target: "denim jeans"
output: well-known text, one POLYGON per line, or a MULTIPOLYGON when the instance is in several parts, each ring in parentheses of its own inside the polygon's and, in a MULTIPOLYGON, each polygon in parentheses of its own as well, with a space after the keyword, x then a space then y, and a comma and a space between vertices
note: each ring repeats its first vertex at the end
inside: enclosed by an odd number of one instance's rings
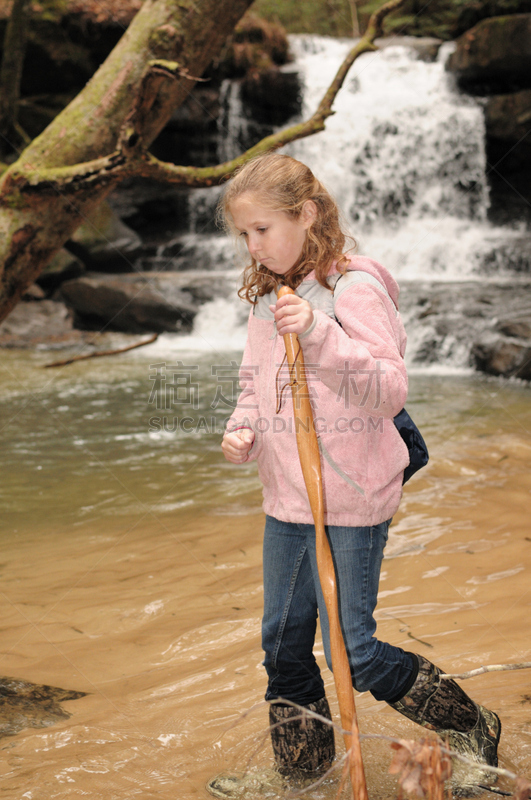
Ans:
MULTIPOLYGON (((316 562, 314 525, 287 523, 267 516, 264 538, 264 615, 262 625, 262 645, 265 652, 264 665, 268 675, 267 701, 281 697, 306 706, 324 696, 324 685, 313 651, 318 613, 327 663, 331 666, 328 618, 320 586, 316 562)), ((358 691, 370 691, 377 700, 395 701, 409 690, 414 669, 411 654, 375 638, 376 624, 373 614, 376 605, 381 564, 390 521, 368 527, 347 527, 327 526, 327 531, 336 570, 340 619, 354 686, 358 691)))

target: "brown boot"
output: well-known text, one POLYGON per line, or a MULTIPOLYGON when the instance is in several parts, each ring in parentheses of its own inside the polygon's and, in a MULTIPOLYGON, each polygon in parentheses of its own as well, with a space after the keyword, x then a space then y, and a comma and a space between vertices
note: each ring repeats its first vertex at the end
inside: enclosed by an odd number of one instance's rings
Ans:
MULTIPOLYGON (((269 717, 271 728, 271 739, 277 769, 280 774, 291 777, 306 777, 310 775, 318 775, 330 768, 335 756, 335 744, 333 727, 318 719, 304 714, 299 708, 280 703, 271 703, 269 711, 269 717)), ((323 698, 307 706, 309 710, 329 720, 331 716, 327 698, 323 698)))
MULTIPOLYGON (((206 787, 208 792, 219 800, 243 800, 256 795, 271 796, 281 794, 293 788, 293 784, 305 784, 323 774, 332 764, 335 755, 334 728, 321 720, 304 714, 304 710, 282 703, 271 703, 269 710, 272 743, 275 760, 275 769, 265 769, 251 770, 243 775, 233 775, 221 774, 210 780, 206 787)), ((331 716, 327 699, 324 697, 318 701, 307 706, 307 709, 329 720, 331 716)))
MULTIPOLYGON (((454 680, 441 678, 442 671, 418 654, 419 672, 414 684, 401 699, 388 705, 413 721, 428 729, 436 732, 443 740, 447 741, 451 749, 480 764, 498 766, 497 748, 501 732, 501 722, 496 714, 471 700, 454 680)), ((496 782, 496 775, 485 770, 469 768, 456 760, 454 764, 454 776, 451 782, 452 791, 455 796, 472 797, 482 793, 481 785, 488 786, 496 782)))

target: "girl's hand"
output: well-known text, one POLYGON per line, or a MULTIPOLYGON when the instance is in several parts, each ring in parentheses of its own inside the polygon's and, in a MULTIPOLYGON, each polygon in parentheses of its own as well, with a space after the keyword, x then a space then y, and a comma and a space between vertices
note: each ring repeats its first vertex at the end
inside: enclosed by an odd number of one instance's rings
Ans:
POLYGON ((274 314, 277 330, 280 335, 284 335, 290 333, 301 334, 307 331, 312 324, 314 317, 313 311, 309 303, 297 295, 289 294, 280 298, 275 305, 270 305, 269 308, 274 314))
POLYGON ((221 446, 226 459, 230 462, 237 464, 243 463, 247 461, 249 452, 254 442, 255 436, 254 431, 248 428, 242 428, 224 435, 221 446))

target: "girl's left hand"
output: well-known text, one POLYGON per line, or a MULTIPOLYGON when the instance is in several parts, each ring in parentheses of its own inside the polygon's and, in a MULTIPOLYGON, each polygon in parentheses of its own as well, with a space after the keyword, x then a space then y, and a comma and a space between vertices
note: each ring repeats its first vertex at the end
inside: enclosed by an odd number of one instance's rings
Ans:
POLYGON ((301 334, 307 331, 310 327, 314 318, 314 314, 309 302, 298 296, 299 295, 289 294, 280 298, 275 305, 270 305, 269 308, 274 314, 277 330, 280 335, 284 335, 290 333, 301 334))

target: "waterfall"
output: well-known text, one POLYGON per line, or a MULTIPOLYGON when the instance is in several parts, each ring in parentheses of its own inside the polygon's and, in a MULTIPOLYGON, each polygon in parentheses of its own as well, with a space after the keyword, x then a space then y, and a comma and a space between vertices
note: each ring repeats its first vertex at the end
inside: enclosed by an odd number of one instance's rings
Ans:
MULTIPOLYGON (((423 62, 412 47, 394 46, 359 56, 334 104, 335 115, 328 120, 324 133, 292 144, 288 151, 311 167, 337 199, 362 252, 385 264, 399 280, 433 277, 459 280, 482 271, 483 263, 492 258, 492 251, 512 234, 506 230, 496 230, 487 223, 488 191, 486 183, 484 113, 477 101, 457 91, 443 67, 452 44, 443 46, 435 63, 423 62)), ((305 115, 314 109, 351 44, 318 37, 297 37, 293 43, 305 82, 305 115)))
MULTIPOLYGON (((529 272, 529 255, 523 246, 523 232, 517 228, 495 227, 488 222, 489 195, 486 176, 484 117, 480 102, 458 91, 443 65, 454 44, 443 45, 435 62, 426 62, 412 46, 394 45, 358 57, 334 103, 335 114, 326 121, 326 131, 288 145, 284 151, 307 163, 337 200, 360 253, 379 260, 397 277, 402 287, 402 312, 409 330, 409 363, 459 368, 470 366, 470 329, 456 322, 442 325, 440 317, 430 323, 429 293, 421 291, 422 282, 467 282, 465 292, 492 279, 516 280, 519 273, 529 272)), ((316 108, 352 42, 309 35, 291 37, 292 50, 304 89, 303 114, 306 119, 316 108)), ((227 269, 234 264, 233 244, 218 234, 201 234, 213 217, 218 195, 208 190, 193 193, 190 202, 195 234, 184 238, 172 268, 183 269, 200 262, 202 269, 227 269)), ((220 119, 220 156, 228 158, 241 151, 242 136, 248 128, 236 83, 225 83, 222 94, 223 113, 220 119)), ((197 317, 198 330, 213 325, 220 306, 206 304, 197 317)), ((243 341, 242 313, 234 313, 236 333, 227 334, 229 341, 243 341)), ((172 257, 174 242, 161 248, 160 257, 172 257)), ((438 297, 438 303, 455 310, 455 300, 438 297)), ((234 299, 234 310, 240 301, 234 299)))

